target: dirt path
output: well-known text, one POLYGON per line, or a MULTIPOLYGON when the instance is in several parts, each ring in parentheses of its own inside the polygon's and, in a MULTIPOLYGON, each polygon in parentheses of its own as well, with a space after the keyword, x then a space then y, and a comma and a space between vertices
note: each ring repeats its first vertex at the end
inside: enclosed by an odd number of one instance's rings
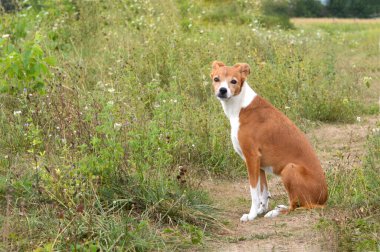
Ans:
MULTIPOLYGON (((251 222, 241 224, 239 220, 242 214, 248 212, 250 205, 249 186, 247 180, 239 181, 209 181, 204 184, 205 189, 210 192, 213 199, 223 211, 222 216, 223 223, 229 230, 222 231, 206 244, 205 251, 319 251, 334 250, 334 240, 315 229, 319 219, 330 210, 316 210, 310 211, 298 210, 289 215, 275 218, 267 218, 259 217, 251 222)), ((378 116, 360 118, 355 124, 324 124, 308 133, 308 137, 316 148, 324 169, 343 165, 346 170, 355 165, 360 165, 365 149, 366 137, 371 130, 376 127, 376 122, 380 120, 378 116)), ((287 204, 287 197, 278 177, 269 177, 269 187, 272 197, 270 209, 279 204, 287 204)))

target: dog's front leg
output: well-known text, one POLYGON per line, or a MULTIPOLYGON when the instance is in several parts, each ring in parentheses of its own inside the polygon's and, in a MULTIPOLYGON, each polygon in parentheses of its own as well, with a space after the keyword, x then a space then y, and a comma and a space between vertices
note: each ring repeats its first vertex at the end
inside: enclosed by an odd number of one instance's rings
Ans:
POLYGON ((250 187, 251 197, 252 201, 251 208, 248 214, 243 214, 243 215, 240 220, 243 222, 250 221, 254 219, 257 215, 259 211, 260 203, 260 158, 258 152, 255 151, 254 153, 247 153, 247 155, 243 155, 247 158, 245 158, 248 172, 250 187))
POLYGON ((259 181, 260 187, 260 206, 258 212, 259 215, 267 212, 268 208, 269 201, 270 195, 268 188, 266 175, 265 171, 264 171, 260 169, 260 177, 259 181))

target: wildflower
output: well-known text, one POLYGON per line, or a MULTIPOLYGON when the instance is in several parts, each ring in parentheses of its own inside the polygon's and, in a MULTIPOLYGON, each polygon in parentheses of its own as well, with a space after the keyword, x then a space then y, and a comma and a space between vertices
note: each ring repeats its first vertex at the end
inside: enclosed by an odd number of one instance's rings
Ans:
POLYGON ((10 37, 10 34, 6 34, 2 35, 2 38, 5 39, 10 37))
POLYGON ((116 130, 120 130, 122 126, 122 124, 120 123, 114 123, 114 129, 116 130))
POLYGON ((358 117, 356 118, 357 122, 361 122, 361 117, 358 117))
POLYGON ((363 79, 363 83, 369 88, 370 86, 371 80, 372 82, 372 77, 365 76, 363 79))
POLYGON ((17 115, 21 115, 22 112, 20 111, 15 111, 12 113, 16 116, 17 115))
POLYGON ((286 108, 287 110, 291 108, 289 106, 285 106, 285 110, 286 108))

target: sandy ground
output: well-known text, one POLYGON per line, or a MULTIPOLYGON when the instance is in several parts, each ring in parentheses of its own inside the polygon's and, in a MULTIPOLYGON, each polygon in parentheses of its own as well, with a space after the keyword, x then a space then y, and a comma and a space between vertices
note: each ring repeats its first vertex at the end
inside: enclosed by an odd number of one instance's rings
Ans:
MULTIPOLYGON (((205 189, 210 192, 212 197, 222 211, 221 219, 227 228, 214 236, 204 247, 204 251, 335 251, 334 243, 334 237, 327 237, 316 228, 319 219, 328 213, 329 209, 308 211, 298 210, 288 215, 272 218, 259 217, 249 223, 240 223, 239 219, 243 213, 249 212, 250 202, 249 187, 247 179, 239 181, 208 181, 204 183, 205 189)), ((362 118, 354 124, 325 124, 311 131, 307 136, 316 148, 324 169, 341 166, 347 169, 353 166, 362 164, 361 158, 364 154, 367 135, 376 127, 376 122, 380 120, 379 116, 362 118)), ((270 206, 287 203, 287 196, 278 177, 271 177, 269 181, 269 188, 273 198, 270 206)))

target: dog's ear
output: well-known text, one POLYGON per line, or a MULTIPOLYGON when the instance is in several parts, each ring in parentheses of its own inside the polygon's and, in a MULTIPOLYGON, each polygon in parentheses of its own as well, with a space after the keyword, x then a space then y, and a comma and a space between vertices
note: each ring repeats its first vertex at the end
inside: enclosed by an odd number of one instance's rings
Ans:
POLYGON ((221 67, 226 65, 222 62, 220 61, 214 61, 212 64, 212 70, 210 74, 211 78, 212 78, 215 71, 220 67, 221 67))
POLYGON ((238 63, 234 65, 234 67, 239 69, 241 74, 242 74, 243 79, 245 80, 250 73, 250 66, 246 63, 238 63))

